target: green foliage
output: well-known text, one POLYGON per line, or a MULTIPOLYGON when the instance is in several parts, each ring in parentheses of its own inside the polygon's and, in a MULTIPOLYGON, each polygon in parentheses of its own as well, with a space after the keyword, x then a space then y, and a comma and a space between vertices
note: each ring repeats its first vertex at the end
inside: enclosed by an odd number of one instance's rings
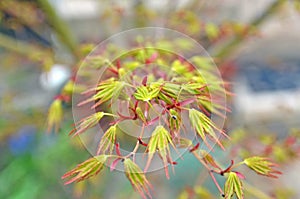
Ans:
POLYGON ((70 134, 74 134, 74 136, 78 135, 82 133, 88 129, 98 124, 98 123, 103 117, 107 115, 108 116, 113 116, 112 114, 101 112, 97 112, 81 120, 79 124, 78 123, 78 128, 70 132, 70 134))
POLYGON ((125 174, 128 179, 134 188, 140 193, 142 197, 146 199, 146 195, 147 195, 151 198, 150 192, 149 191, 149 187, 151 187, 150 183, 148 181, 145 176, 145 175, 141 169, 139 168, 137 164, 136 164, 131 160, 127 158, 127 159, 124 160, 124 164, 125 174))
POLYGON ((214 141, 223 149, 224 149, 223 145, 219 142, 219 139, 216 134, 215 131, 216 130, 220 132, 222 132, 223 131, 219 130, 207 116, 201 112, 198 111, 194 109, 190 109, 189 112, 189 118, 191 122, 192 127, 193 127, 201 138, 206 144, 206 145, 210 147, 206 139, 206 135, 207 135, 211 136, 214 141))
POLYGON ((107 155, 100 155, 91 158, 80 164, 76 166, 77 167, 73 169, 62 176, 62 180, 63 179, 71 177, 71 179, 66 182, 65 183, 65 184, 69 184, 75 182, 79 182, 83 180, 87 179, 93 176, 98 174, 103 168, 106 161, 108 157, 107 155))
POLYGON ((282 173, 272 167, 276 167, 277 165, 269 161, 268 158, 256 156, 252 156, 254 157, 250 157, 244 160, 244 163, 251 169, 257 173, 261 175, 264 175, 270 177, 277 178, 277 176, 275 176, 282 173))
POLYGON ((165 167, 166 177, 169 178, 168 170, 167 166, 170 161, 170 151, 169 144, 175 148, 175 147, 172 141, 170 134, 163 126, 160 125, 156 127, 152 134, 152 136, 148 144, 147 151, 148 149, 148 160, 145 170, 148 168, 155 152, 158 151, 163 160, 164 165, 165 167))
POLYGON ((91 98, 80 103, 79 105, 81 105, 85 104, 89 102, 97 101, 97 103, 92 107, 96 107, 109 100, 114 96, 116 96, 121 91, 125 84, 123 83, 125 82, 117 81, 116 81, 112 78, 102 82, 95 88, 96 92, 91 98))
POLYGON ((100 142, 98 148, 97 154, 101 154, 107 152, 109 153, 107 154, 112 154, 114 148, 116 137, 116 125, 114 125, 109 127, 102 137, 100 142))
POLYGON ((232 172, 231 171, 228 175, 228 177, 225 183, 225 189, 224 187, 225 193, 225 199, 229 199, 235 194, 238 199, 242 199, 243 197, 243 188, 242 183, 240 179, 237 174, 238 173, 232 172))
MULTIPOLYGON (((90 56, 82 66, 81 74, 88 81, 92 71, 107 68, 109 72, 103 76, 96 88, 88 90, 83 86, 77 86, 72 78, 62 87, 59 95, 55 98, 50 106, 47 119, 48 131, 54 130, 58 131, 63 120, 64 106, 69 107, 72 95, 80 93, 88 94, 92 93, 91 97, 83 101, 79 105, 94 103, 95 113, 84 118, 77 124, 77 129, 73 130, 70 134, 78 135, 99 124, 104 116, 110 116, 107 129, 101 138, 96 156, 87 160, 63 176, 63 178, 71 178, 66 184, 85 180, 99 173, 109 158, 113 159, 115 164, 123 160, 126 175, 132 185, 144 198, 151 197, 148 189, 149 183, 141 168, 136 164, 135 155, 141 147, 146 146, 145 154, 149 156, 145 171, 148 167, 155 153, 159 155, 164 165, 168 177, 167 164, 173 164, 169 144, 174 148, 184 148, 194 155, 208 171, 217 187, 219 186, 213 175, 228 176, 224 189, 226 198, 230 198, 235 194, 237 198, 243 198, 243 190, 241 180, 243 174, 233 171, 242 165, 246 165, 258 174, 270 177, 276 177, 281 173, 276 170, 277 165, 273 163, 267 158, 260 156, 251 156, 253 152, 249 149, 236 150, 237 154, 243 157, 250 157, 235 165, 233 159, 231 165, 225 169, 218 163, 213 154, 199 148, 200 144, 183 137, 183 131, 190 132, 186 124, 190 122, 200 141, 209 146, 207 140, 211 139, 224 149, 223 144, 220 140, 217 132, 226 137, 228 136, 210 119, 211 113, 225 118, 226 107, 217 103, 218 98, 230 93, 223 89, 225 84, 215 72, 215 64, 209 57, 197 55, 187 60, 163 51, 173 51, 174 49, 187 50, 193 49, 193 42, 183 39, 175 39, 171 41, 164 39, 160 41, 151 42, 146 38, 139 37, 135 41, 138 49, 128 55, 122 48, 115 44, 106 46, 100 54, 90 56), (119 150, 118 125, 127 120, 131 120, 143 126, 138 139, 134 140, 133 149, 129 154, 122 155, 119 150), (130 115, 124 116, 121 110, 117 110, 117 116, 108 111, 112 103, 103 104, 119 96, 125 97, 119 99, 127 105, 122 107, 130 115), (144 128, 157 124, 155 130, 150 134, 149 143, 142 141, 144 128), (139 76, 134 73, 139 70, 147 74, 146 82, 139 76), (109 60, 108 57, 115 57, 120 54, 125 54, 118 60, 109 60), (188 114, 189 122, 180 117, 188 114), (213 100, 212 95, 217 98, 213 100)), ((248 25, 232 22, 206 23, 196 12, 181 9, 173 12, 165 23, 167 27, 172 27, 188 34, 196 36, 198 41, 204 40, 203 44, 212 47, 221 40, 230 38, 229 42, 218 52, 216 61, 221 64, 230 52, 245 38, 258 32, 256 26, 262 23, 269 13, 273 13, 284 3, 289 2, 280 0, 273 3, 266 10, 267 14, 263 14, 248 25)), ((85 46, 81 50, 74 40, 70 32, 47 1, 27 2, 21 2, 13 0, 3 0, 0 4, 0 18, 1 23, 6 13, 14 20, 0 24, 9 25, 11 30, 19 30, 22 24, 34 30, 44 29, 38 26, 45 23, 40 19, 47 19, 53 31, 76 59, 74 61, 88 54, 94 45, 85 46)), ((7 36, 0 34, 0 46, 26 56, 31 60, 42 65, 44 70, 49 71, 52 65, 61 60, 54 60, 54 53, 48 49, 21 41, 15 41, 7 36)), ((274 138, 261 141, 264 156, 271 156, 282 163, 297 157, 297 151, 296 136, 292 135, 283 142, 279 142, 274 138)), ((155 11, 147 10, 141 1, 133 10, 132 16, 141 25, 157 17, 155 11)), ((199 186, 191 191, 197 197, 210 198, 211 194, 199 186)), ((122 16, 122 8, 109 7, 107 15, 122 16)), ((242 146, 242 138, 237 135, 232 141, 242 146)), ((31 197, 25 198, 36 198, 37 186, 32 189, 27 185, 33 193, 31 197)), ((299 2, 294 0, 293 5, 299 10, 299 2)), ((190 7, 197 7, 195 2, 191 2, 190 7)), ((131 146, 130 140, 125 144, 131 146)), ((22 170, 20 176, 26 173, 22 170)), ((224 146, 229 146, 228 142, 224 146)), ((219 189, 220 193, 224 191, 219 189)))
POLYGON ((155 88, 151 89, 146 87, 147 86, 140 86, 140 88, 139 86, 134 94, 134 97, 138 100, 142 101, 146 101, 147 102, 154 98, 159 94, 160 90, 160 88, 155 88))

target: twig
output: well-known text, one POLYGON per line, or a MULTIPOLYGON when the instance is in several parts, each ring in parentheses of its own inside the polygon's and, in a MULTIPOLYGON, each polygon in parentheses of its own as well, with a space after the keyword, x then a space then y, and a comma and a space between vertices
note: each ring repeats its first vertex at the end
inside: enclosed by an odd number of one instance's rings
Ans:
POLYGON ((53 28, 61 42, 64 44, 76 59, 80 59, 79 58, 77 51, 77 43, 74 37, 69 29, 67 25, 57 14, 51 5, 48 1, 49 0, 37 0, 38 3, 41 7, 45 14, 47 18, 47 19, 53 28))
MULTIPOLYGON (((229 42, 223 46, 220 50, 215 53, 214 54, 215 57, 222 62, 227 59, 227 58, 245 39, 246 38, 245 35, 243 36, 237 36, 234 38, 229 42)), ((281 0, 277 0, 271 4, 263 13, 263 14, 255 19, 250 23, 250 27, 257 27, 261 25, 266 19, 275 13, 282 4, 284 2, 281 0)))
POLYGON ((36 52, 42 53, 49 56, 49 53, 52 57, 52 54, 48 51, 43 52, 44 50, 37 46, 26 42, 17 40, 5 35, 1 33, 0 34, 0 46, 5 48, 9 50, 31 58, 33 54, 38 53, 36 52))
POLYGON ((193 151, 192 153, 201 164, 208 170, 209 174, 211 177, 214 183, 221 194, 221 195, 225 193, 223 191, 216 179, 211 169, 198 154, 196 151, 193 151))

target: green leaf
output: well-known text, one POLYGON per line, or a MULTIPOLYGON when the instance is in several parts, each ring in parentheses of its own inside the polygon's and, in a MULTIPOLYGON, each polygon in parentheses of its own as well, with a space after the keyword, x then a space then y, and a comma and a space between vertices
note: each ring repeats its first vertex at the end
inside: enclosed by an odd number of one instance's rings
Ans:
POLYGON ((182 87, 182 89, 186 91, 190 94, 195 95, 197 95, 201 94, 201 90, 205 87, 206 87, 206 85, 202 83, 186 83, 188 84, 183 84, 182 87))
POLYGON ((136 112, 139 118, 140 118, 146 125, 147 121, 143 112, 141 108, 139 107, 137 107, 136 110, 136 112))
POLYGON ((114 125, 109 127, 102 137, 100 142, 98 148, 97 154, 106 153, 104 152, 108 151, 108 154, 112 154, 114 148, 116 137, 116 125, 114 125))
POLYGON ((243 188, 242 183, 240 179, 236 173, 234 172, 230 172, 228 175, 228 177, 225 183, 225 199, 229 199, 235 194, 238 199, 243 199, 243 188))
POLYGON ((273 163, 266 158, 264 157, 254 156, 245 159, 244 162, 247 166, 258 174, 270 177, 277 178, 276 174, 281 174, 281 172, 273 168, 277 166, 277 165, 273 163))
MULTIPOLYGON (((109 100, 114 96, 118 95, 121 91, 125 85, 125 82, 120 81, 116 81, 112 78, 113 79, 106 80, 102 82, 94 89, 92 89, 92 90, 96 90, 96 93, 90 98, 78 104, 80 106, 90 102, 97 101, 99 101, 91 108, 94 108, 109 100)), ((91 90, 90 90, 86 92, 90 92, 91 90)))
POLYGON ((176 143, 177 147, 180 148, 187 148, 192 146, 193 144, 194 143, 190 140, 185 138, 179 138, 179 139, 176 143))
POLYGON ((171 97, 171 98, 175 99, 179 96, 181 88, 181 85, 179 84, 174 83, 170 82, 167 82, 163 83, 161 87, 162 87, 162 90, 163 94, 169 98, 171 97))
POLYGON ((148 87, 144 86, 140 86, 140 88, 139 86, 134 94, 134 97, 138 100, 143 101, 147 101, 147 102, 154 98, 159 94, 160 90, 160 88, 158 87, 152 89, 148 87))
POLYGON ((151 185, 146 178, 145 174, 144 173, 139 167, 139 166, 130 159, 128 158, 127 157, 124 161, 124 166, 125 174, 128 179, 133 187, 142 197, 146 199, 146 195, 148 195, 151 199, 151 197, 148 186, 149 187, 151 187, 151 185))
POLYGON ((164 166, 165 164, 165 169, 166 177, 169 178, 168 169, 167 167, 168 163, 168 158, 172 158, 170 156, 170 152, 169 143, 171 144, 174 149, 175 147, 175 146, 172 141, 170 134, 163 126, 159 125, 160 126, 157 126, 153 132, 147 147, 148 153, 148 159, 147 163, 145 167, 145 171, 147 170, 150 165, 152 159, 154 154, 156 151, 157 150, 163 160, 164 166))
POLYGON ((101 112, 97 112, 81 120, 78 126, 76 131, 76 129, 70 132, 70 134, 74 134, 74 136, 78 135, 82 133, 87 130, 87 129, 92 127, 98 124, 98 123, 102 118, 102 117, 106 115, 109 116, 113 116, 112 114, 108 113, 101 112))
POLYGON ((71 177, 71 179, 66 182, 65 181, 65 185, 75 182, 79 182, 83 180, 85 180, 93 176, 98 174, 103 168, 106 161, 108 157, 107 155, 99 155, 101 156, 96 156, 91 158, 80 164, 79 164, 72 170, 63 175, 62 178, 63 179, 71 177))
POLYGON ((219 146, 223 149, 225 149, 224 148, 216 134, 215 131, 216 130, 223 134, 224 136, 224 132, 217 128, 210 118, 209 118, 203 113, 194 109, 189 109, 189 118, 192 126, 196 131, 198 134, 208 147, 210 147, 206 140, 206 135, 208 135, 212 137, 219 146))
POLYGON ((199 150, 199 153, 207 165, 208 164, 209 164, 214 167, 220 170, 221 170, 220 166, 218 164, 215 160, 212 155, 210 155, 207 151, 203 150, 199 150))

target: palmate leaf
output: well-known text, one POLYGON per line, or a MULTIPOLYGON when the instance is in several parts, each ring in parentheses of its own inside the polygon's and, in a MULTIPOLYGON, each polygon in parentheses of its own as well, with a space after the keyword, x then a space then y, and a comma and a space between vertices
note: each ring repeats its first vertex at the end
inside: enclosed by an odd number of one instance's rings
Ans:
POLYGON ((254 156, 245 159, 244 162, 247 166, 258 174, 274 178, 279 178, 275 175, 277 175, 281 174, 281 172, 273 168, 277 166, 277 165, 271 162, 268 158, 258 156, 254 156))
POLYGON ((224 148, 215 132, 215 130, 219 131, 223 135, 227 136, 223 131, 217 128, 210 118, 209 118, 203 113, 195 109, 189 109, 189 118, 192 126, 196 131, 198 134, 208 147, 211 147, 208 143, 206 139, 206 135, 207 135, 211 136, 214 141, 224 150, 224 148))
POLYGON ((160 90, 160 88, 158 87, 152 88, 152 89, 146 86, 139 86, 134 94, 134 96, 137 100, 144 101, 149 101, 154 98, 159 94, 160 90))
POLYGON ((162 100, 167 104, 171 105, 173 103, 171 98, 169 97, 165 94, 161 92, 160 92, 157 97, 162 100))
POLYGON ((104 153, 108 151, 109 154, 112 154, 114 148, 116 137, 116 125, 113 125, 108 128, 102 137, 100 142, 98 148, 97 154, 100 155, 98 154, 104 153))
POLYGON ((217 103, 213 103, 210 97, 202 95, 201 95, 197 97, 197 102, 200 107, 202 107, 210 113, 213 113, 221 117, 225 118, 225 112, 229 112, 231 110, 226 107, 222 105, 217 103))
POLYGON ((180 93, 181 87, 181 85, 179 84, 174 83, 170 82, 166 82, 162 84, 162 90, 164 94, 175 99, 177 98, 180 93))
POLYGON ((73 169, 62 176, 62 179, 65 179, 71 177, 71 179, 66 182, 65 181, 65 185, 75 182, 79 182, 83 180, 85 180, 93 176, 98 174, 103 168, 106 161, 109 156, 105 155, 100 155, 91 158, 80 164, 79 164, 73 169))
POLYGON ((188 92, 188 93, 193 95, 197 95, 201 94, 201 91, 205 89, 207 86, 206 84, 200 83, 196 82, 198 83, 193 82, 195 83, 191 83, 183 84, 182 87, 183 90, 188 92))
POLYGON ((147 163, 145 167, 145 171, 147 171, 147 170, 150 165, 152 159, 156 151, 158 151, 159 154, 163 160, 163 161, 165 168, 166 177, 169 178, 168 168, 167 166, 170 159, 170 149, 169 145, 170 143, 174 149, 175 147, 175 146, 172 141, 170 134, 163 126, 159 125, 160 126, 157 126, 153 132, 147 147, 148 155, 148 159, 147 163))
POLYGON ((139 167, 139 166, 130 159, 128 158, 127 157, 124 161, 124 166, 125 174, 128 179, 133 187, 142 197, 146 199, 147 197, 145 196, 150 196, 148 197, 152 198, 150 194, 149 187, 151 188, 151 185, 146 178, 145 174, 144 173, 139 167))
POLYGON ((77 129, 72 130, 69 134, 74 134, 74 136, 78 135, 82 133, 87 130, 87 129, 92 127, 98 124, 99 121, 105 116, 113 116, 112 114, 108 113, 101 112, 97 112, 85 118, 80 121, 78 126, 77 129))
POLYGON ((158 92, 157 97, 158 99, 162 100, 167 104, 171 104, 173 103, 172 98, 175 99, 177 99, 180 93, 181 89, 181 85, 177 83, 171 82, 154 82, 150 84, 150 88, 154 90, 158 90, 161 92, 158 92))
POLYGON ((106 80, 102 82, 94 89, 90 90, 86 92, 96 91, 96 93, 90 98, 78 104, 78 106, 80 106, 90 102, 97 101, 99 101, 91 108, 94 108, 109 100, 114 96, 120 93, 120 92, 123 88, 125 86, 125 82, 121 81, 116 81, 112 78, 113 79, 106 80))
POLYGON ((241 181, 239 177, 238 178, 238 174, 234 172, 230 172, 228 175, 228 177, 225 183, 224 192, 225 190, 225 199, 229 199, 235 194, 237 198, 238 199, 243 199, 243 186, 241 181))

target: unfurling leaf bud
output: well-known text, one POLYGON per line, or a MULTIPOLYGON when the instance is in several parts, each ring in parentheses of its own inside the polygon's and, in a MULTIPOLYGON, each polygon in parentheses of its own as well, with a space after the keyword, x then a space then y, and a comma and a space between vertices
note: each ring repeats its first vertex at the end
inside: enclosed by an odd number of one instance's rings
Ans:
POLYGON ((58 98, 54 100, 51 105, 48 112, 47 124, 48 128, 47 127, 47 132, 49 132, 53 129, 54 129, 56 133, 59 130, 61 122, 62 122, 63 116, 62 100, 59 98, 58 98))

